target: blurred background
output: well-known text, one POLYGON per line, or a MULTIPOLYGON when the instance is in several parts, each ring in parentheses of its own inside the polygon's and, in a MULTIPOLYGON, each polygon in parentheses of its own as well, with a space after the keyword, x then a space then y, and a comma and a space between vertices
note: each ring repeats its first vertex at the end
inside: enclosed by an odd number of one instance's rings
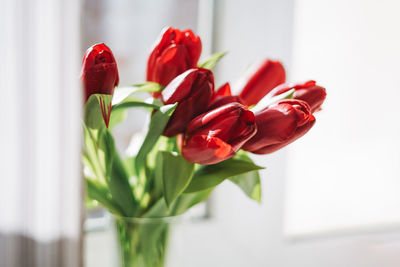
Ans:
MULTIPOLYGON (((120 72, 120 86, 144 81, 146 61, 152 45, 163 27, 192 28, 203 40, 203 57, 216 52, 229 51, 215 68, 216 87, 227 81, 234 83, 251 63, 263 57, 279 59, 285 64, 289 83, 313 79, 327 88, 328 96, 322 111, 316 114, 317 123, 309 133, 295 143, 271 155, 255 157, 256 162, 268 168, 262 172, 263 202, 259 204, 246 198, 237 188, 226 182, 196 213, 197 220, 188 227, 183 238, 185 266, 323 267, 400 267, 400 121, 397 101, 400 94, 400 31, 400 2, 396 0, 250 0, 246 1, 234 0, 68 0, 3 0, 0 22, 3 27, 0 42, 3 59, 0 69, 1 168, 0 189, 0 266, 113 266, 116 251, 110 221, 102 214, 81 228, 84 211, 80 198, 82 191, 80 172, 80 119, 81 95, 78 82, 80 62, 85 50, 94 43, 105 42, 114 51, 120 72)), ((127 122, 115 128, 120 147, 126 146, 133 132, 141 130, 145 122, 143 114, 132 110, 127 122)))

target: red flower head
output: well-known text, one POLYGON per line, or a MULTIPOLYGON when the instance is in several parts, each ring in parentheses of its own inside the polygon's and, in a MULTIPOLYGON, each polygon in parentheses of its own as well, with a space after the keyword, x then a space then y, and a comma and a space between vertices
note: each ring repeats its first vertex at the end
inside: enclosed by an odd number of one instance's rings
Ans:
POLYGON ((148 59, 147 70, 147 80, 161 84, 163 86, 167 86, 175 77, 189 69, 196 67, 201 53, 202 47, 200 38, 194 34, 191 30, 185 30, 183 31, 169 27, 163 30, 163 31, 156 42, 148 59))
POLYGON ((214 78, 213 73, 209 70, 201 68, 195 68, 186 71, 175 78, 161 93, 162 100, 164 104, 173 104, 178 102, 178 105, 170 119, 164 131, 163 135, 170 137, 178 134, 184 132, 184 131, 191 120, 195 117, 206 111, 208 107, 214 91, 214 78))
POLYGON ((231 93, 231 89, 229 83, 226 83, 220 87, 214 94, 210 105, 209 110, 211 110, 229 103, 236 102, 242 104, 244 104, 243 100, 238 96, 233 96, 231 93))
POLYGON ((291 99, 289 100, 283 100, 266 108, 260 112, 255 114, 256 122, 258 130, 255 136, 250 139, 243 147, 243 149, 256 154, 266 154, 271 153, 291 143, 305 134, 315 123, 315 119, 311 112, 307 103, 303 101, 291 99))
POLYGON ((267 59, 257 64, 253 65, 245 74, 239 81, 235 88, 234 92, 240 92, 239 96, 241 97, 246 105, 251 106, 256 104, 268 93, 274 88, 280 84, 284 83, 286 77, 284 68, 282 64, 278 61, 274 61, 267 59))
MULTIPOLYGON (((112 52, 104 43, 94 45, 87 50, 84 56, 82 65, 81 76, 84 91, 85 103, 92 94, 102 94, 113 95, 115 86, 118 86, 119 80, 117 65, 112 52)), ((99 100, 103 118, 106 125, 108 127, 112 107, 111 103, 106 103, 105 99, 101 98, 99 100)))
POLYGON ((185 159, 191 162, 202 164, 214 164, 222 161, 234 156, 237 151, 241 148, 243 144, 253 136, 257 130, 254 114, 241 104, 237 103, 231 103, 207 112, 197 117, 191 121, 180 143, 182 154, 185 159))
POLYGON ((319 110, 326 97, 326 91, 324 87, 317 85, 315 81, 311 80, 303 83, 293 84, 282 84, 276 87, 271 93, 274 96, 281 94, 295 88, 294 97, 292 98, 302 100, 307 102, 311 109, 312 114, 313 113, 318 110, 319 110))
POLYGON ((94 94, 104 94, 113 95, 114 88, 118 86, 119 80, 117 65, 113 54, 109 48, 103 43, 94 45, 87 50, 84 56, 82 65, 81 76, 83 83, 84 92, 85 96, 85 103, 91 95, 94 94))

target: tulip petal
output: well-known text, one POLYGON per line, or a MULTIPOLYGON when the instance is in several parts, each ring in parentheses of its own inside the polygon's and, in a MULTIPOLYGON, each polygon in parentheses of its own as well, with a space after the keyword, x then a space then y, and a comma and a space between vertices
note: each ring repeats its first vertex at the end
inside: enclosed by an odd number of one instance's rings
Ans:
POLYGON ((87 50, 84 56, 81 72, 81 78, 83 85, 84 92, 85 102, 88 101, 89 97, 94 94, 102 94, 113 95, 114 88, 119 84, 119 78, 117 66, 115 59, 110 49, 103 43, 94 45, 87 50))
POLYGON ((215 92, 213 100, 214 99, 216 98, 214 97, 221 96, 230 96, 232 95, 230 85, 229 83, 226 83, 224 84, 215 92))
POLYGON ((194 34, 191 30, 182 31, 170 27, 163 30, 153 47, 152 51, 148 59, 147 66, 147 72, 146 77, 147 81, 157 82, 163 86, 167 86, 170 81, 180 74, 189 69, 196 67, 201 51, 201 41, 199 37, 194 34))
POLYGON ((232 157, 241 147, 246 142, 256 133, 257 129, 254 114, 239 103, 231 103, 210 111, 197 117, 191 121, 180 144, 182 155, 189 161, 201 164, 214 164, 232 157))
POLYGON ((311 109, 312 114, 313 113, 319 110, 324 101, 326 97, 326 89, 316 84, 316 81, 310 80, 303 83, 291 84, 283 84, 276 87, 271 93, 273 96, 278 95, 287 91, 291 89, 295 89, 293 98, 307 102, 311 109))
POLYGON ((206 135, 195 135, 187 142, 182 150, 182 154, 184 158, 190 162, 207 165, 217 163, 226 159, 234 155, 235 151, 232 150, 231 146, 219 138, 214 137, 210 137, 206 135))
POLYGON ((254 151, 252 151, 252 153, 257 154, 268 154, 276 151, 286 146, 295 141, 307 133, 312 127, 315 123, 315 118, 316 117, 312 116, 309 122, 298 129, 297 129, 292 138, 288 139, 284 142, 277 144, 269 145, 254 151))
POLYGON ((209 70, 199 68, 195 68, 187 71, 175 78, 162 92, 162 97, 165 104, 174 103, 178 102, 178 105, 168 124, 163 133, 166 136, 171 137, 180 133, 184 132, 191 120, 195 117, 206 111, 210 102, 214 89, 214 78, 212 72, 209 70))
POLYGON ((239 81, 235 86, 234 93, 239 93, 239 95, 243 100, 246 105, 251 106, 256 104, 267 94, 274 88, 280 84, 284 83, 286 76, 285 71, 283 65, 279 61, 275 61, 266 59, 252 66, 239 81))
POLYGON ((243 145, 243 149, 258 154, 270 153, 279 149, 294 141, 303 135, 311 128, 315 121, 314 117, 311 113, 309 106, 305 101, 290 99, 288 100, 283 100, 266 108, 266 109, 256 114, 257 133, 247 142, 243 145))

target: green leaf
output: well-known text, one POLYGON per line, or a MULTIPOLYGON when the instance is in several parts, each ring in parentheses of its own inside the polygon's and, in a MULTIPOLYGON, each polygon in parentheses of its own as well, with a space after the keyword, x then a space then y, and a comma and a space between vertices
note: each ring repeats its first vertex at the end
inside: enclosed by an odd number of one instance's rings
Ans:
POLYGON ((150 93, 158 92, 162 91, 164 88, 163 86, 157 83, 153 82, 144 82, 146 83, 135 84, 134 87, 135 85, 138 89, 135 91, 138 92, 152 92, 150 93))
POLYGON ((164 199, 163 198, 159 198, 142 216, 142 217, 147 218, 156 218, 170 216, 170 211, 164 199))
POLYGON ((133 94, 137 93, 146 92, 157 92, 162 91, 163 87, 160 85, 156 83, 152 82, 145 82, 147 83, 136 84, 132 86, 126 87, 119 87, 115 88, 114 93, 112 104, 115 105, 122 103, 124 100, 133 94))
POLYGON ((97 179, 105 183, 106 181, 104 165, 104 158, 100 157, 98 149, 97 138, 97 130, 90 129, 83 125, 84 135, 84 143, 83 160, 83 164, 84 164, 91 169, 97 179))
POLYGON ((89 178, 85 178, 86 184, 86 191, 89 198, 98 201, 100 204, 111 212, 119 215, 123 215, 123 213, 118 205, 116 205, 113 201, 110 193, 106 187, 95 181, 89 178))
POLYGON ((229 178, 230 182, 231 181, 241 188, 244 193, 249 197, 254 200, 258 202, 261 202, 261 186, 259 172, 257 171, 253 171, 246 173, 229 178))
POLYGON ((115 111, 114 107, 111 112, 110 122, 109 124, 109 128, 110 130, 114 128, 117 125, 126 119, 127 115, 127 110, 125 109, 116 109, 115 111))
POLYGON ((163 188, 162 174, 157 177, 154 172, 159 171, 163 168, 156 168, 158 155, 162 151, 170 151, 168 152, 178 151, 176 143, 176 137, 170 138, 164 136, 160 136, 158 140, 151 150, 147 155, 145 166, 146 174, 146 178, 151 181, 151 185, 149 182, 149 186, 152 186, 152 199, 156 199, 160 198, 163 194, 164 189, 163 188))
MULTIPOLYGON (((237 185, 246 195, 252 199, 258 201, 256 202, 261 202, 261 185, 260 178, 258 170, 257 171, 253 171, 249 172, 229 178, 229 180, 237 185)), ((247 152, 240 150, 235 156, 235 158, 244 160, 249 162, 253 162, 251 158, 249 157, 247 152)))
POLYGON ((217 53, 213 54, 203 61, 198 67, 199 67, 207 69, 212 69, 217 63, 221 58, 227 54, 227 52, 220 52, 222 53, 217 53))
POLYGON ((137 107, 141 107, 149 109, 151 111, 154 109, 159 109, 159 107, 163 105, 160 101, 153 99, 155 98, 150 98, 145 100, 134 98, 128 95, 129 96, 119 96, 120 100, 114 101, 115 97, 114 95, 113 102, 114 104, 112 108, 110 121, 109 128, 112 129, 126 118, 128 108, 137 107), (115 102, 119 102, 116 105, 115 102))
POLYGON ((185 160, 182 156, 166 151, 159 151, 157 158, 156 172, 155 170, 156 181, 162 181, 163 187, 163 194, 168 207, 173 201, 183 192, 190 182, 193 176, 194 170, 194 164, 185 160))
POLYGON ((132 190, 129 183, 129 178, 121 160, 119 156, 118 155, 114 156, 114 157, 110 179, 109 185, 111 193, 113 198, 122 208, 124 212, 125 216, 133 216, 135 212, 135 204, 136 202, 134 198, 132 190))
POLYGON ((156 165, 156 163, 157 157, 160 151, 176 151, 177 153, 176 146, 176 137, 169 138, 164 136, 160 136, 156 143, 153 147, 151 151, 147 156, 147 164, 146 164, 149 168, 154 169, 156 165))
POLYGON ((111 95, 101 94, 92 94, 89 98, 85 105, 84 116, 84 120, 85 124, 88 128, 97 129, 105 127, 105 121, 109 115, 109 106, 111 105, 112 97, 111 95))
POLYGON ((113 140, 112 136, 108 130, 103 130, 106 128, 104 128, 98 131, 98 146, 100 157, 104 158, 103 159, 103 165, 105 168, 105 174, 108 181, 110 176, 112 169, 114 157, 116 153, 115 148, 114 140, 113 140))
POLYGON ((263 169, 263 167, 258 166, 253 163, 246 160, 234 158, 229 159, 216 164, 210 165, 205 165, 200 167, 195 173, 193 178, 191 182, 185 191, 187 193, 199 191, 214 187, 224 181, 225 179, 242 174, 252 171, 263 169))
MULTIPOLYGON (((257 169, 257 171, 253 171, 234 176, 228 179, 232 182, 238 186, 246 195, 252 199, 253 199, 258 202, 261 202, 261 187, 260 174, 259 174, 257 169)), ((247 152, 240 150, 235 156, 235 158, 244 160, 249 162, 253 162, 253 160, 249 157, 247 152)))
POLYGON ((157 105, 159 107, 163 106, 163 104, 161 100, 151 97, 148 98, 144 101, 149 104, 157 105))
POLYGON ((146 158, 148 154, 152 149, 154 145, 162 133, 169 120, 170 117, 173 113, 178 103, 174 104, 168 105, 163 106, 152 116, 147 134, 139 151, 136 157, 135 162, 135 168, 137 176, 143 175, 145 170, 144 170, 146 158))
POLYGON ((100 147, 105 154, 106 164, 106 172, 108 179, 108 183, 109 189, 113 199, 118 205, 122 209, 124 216, 133 216, 135 212, 135 201, 132 190, 129 183, 129 176, 127 171, 116 150, 114 141, 112 136, 110 132, 106 129, 103 134, 100 143, 100 147))
POLYGON ((113 111, 121 109, 125 109, 133 107, 142 107, 154 109, 157 109, 161 106, 152 103, 148 103, 143 101, 134 99, 130 99, 128 98, 123 102, 119 104, 113 106, 113 111))
POLYGON ((148 218, 154 218, 179 215, 184 213, 192 207, 201 202, 205 201, 209 197, 212 192, 214 188, 209 189, 191 193, 183 193, 168 207, 164 199, 161 198, 156 202, 151 207, 148 211, 143 214, 143 217, 148 218))
POLYGON ((171 209, 171 215, 177 215, 182 214, 192 207, 196 205, 201 202, 205 201, 210 195, 214 189, 215 188, 210 188, 208 189, 191 193, 185 193, 181 194, 175 202, 173 207, 171 209))

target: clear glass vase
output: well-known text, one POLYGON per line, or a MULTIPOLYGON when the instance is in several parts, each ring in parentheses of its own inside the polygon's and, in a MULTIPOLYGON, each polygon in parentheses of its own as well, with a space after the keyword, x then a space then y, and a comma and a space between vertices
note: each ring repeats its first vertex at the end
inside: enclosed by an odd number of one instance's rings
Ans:
POLYGON ((181 247, 180 243, 181 235, 179 230, 182 220, 182 216, 172 216, 174 217, 154 218, 135 218, 115 217, 116 230, 120 256, 120 267, 180 267, 180 255, 179 251, 181 247))

